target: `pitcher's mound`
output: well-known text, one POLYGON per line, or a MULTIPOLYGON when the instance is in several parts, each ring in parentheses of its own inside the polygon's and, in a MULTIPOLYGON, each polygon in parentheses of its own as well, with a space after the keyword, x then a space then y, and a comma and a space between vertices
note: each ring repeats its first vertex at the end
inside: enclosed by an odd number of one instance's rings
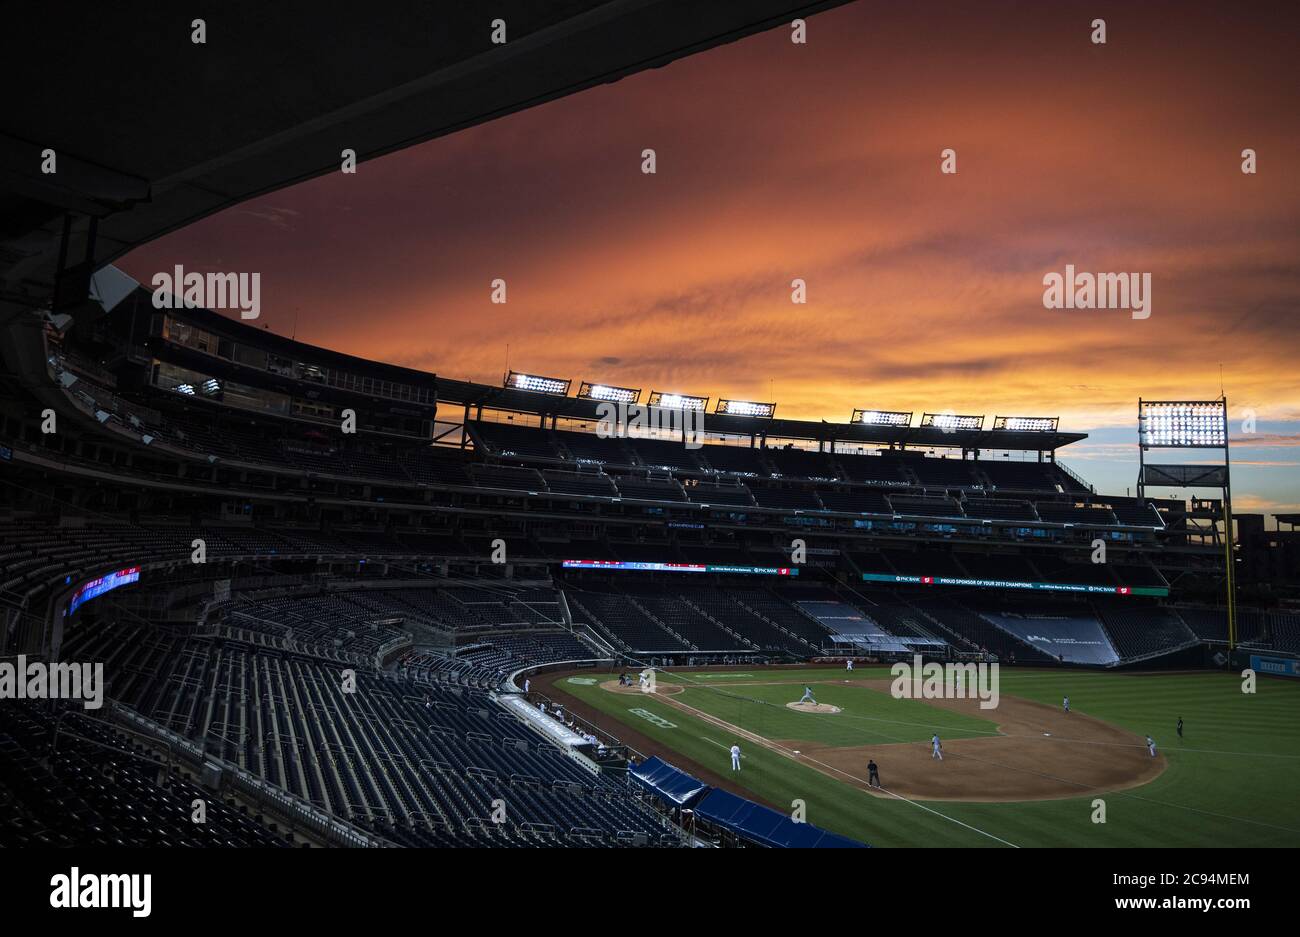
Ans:
POLYGON ((803 702, 791 702, 786 704, 787 708, 801 712, 820 713, 827 713, 831 714, 841 712, 841 708, 830 704, 819 704, 803 702))

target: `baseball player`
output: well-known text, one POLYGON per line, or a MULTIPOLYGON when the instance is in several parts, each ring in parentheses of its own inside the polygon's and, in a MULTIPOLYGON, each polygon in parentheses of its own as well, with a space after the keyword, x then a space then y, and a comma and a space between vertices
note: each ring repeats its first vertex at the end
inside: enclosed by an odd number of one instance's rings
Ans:
POLYGON ((1183 738, 1183 719, 1179 715, 1176 729, 1178 737, 1181 739, 1183 738))
POLYGON ((813 692, 809 686, 805 685, 804 692, 802 697, 799 702, 801 704, 806 702, 810 702, 816 706, 816 701, 813 696, 813 692))
POLYGON ((741 750, 738 744, 733 744, 730 749, 731 765, 733 771, 739 771, 740 769, 741 750))
POLYGON ((868 769, 869 775, 868 782, 869 786, 880 788, 881 786, 877 765, 872 758, 868 764, 868 769))
POLYGON ((1063 708, 1064 712, 1068 714, 1070 710, 1069 698, 1067 694, 1063 700, 1063 708))
POLYGON ((1156 745, 1153 739, 1148 735, 1146 738, 1146 743, 1150 757, 1156 757, 1156 745))
POLYGON ((936 758, 942 761, 943 757, 941 747, 941 743, 937 733, 932 736, 932 760, 936 758))
POLYGON ((846 662, 846 672, 852 673, 854 669, 854 663, 852 659, 848 659, 846 662))

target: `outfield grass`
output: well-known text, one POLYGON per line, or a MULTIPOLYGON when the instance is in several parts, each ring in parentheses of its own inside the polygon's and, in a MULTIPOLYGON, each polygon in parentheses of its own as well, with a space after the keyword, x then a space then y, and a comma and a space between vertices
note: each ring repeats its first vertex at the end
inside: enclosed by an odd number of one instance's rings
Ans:
MULTIPOLYGON (((810 823, 881 846, 1300 846, 1300 682, 1261 679, 1255 695, 1242 694, 1240 677, 1221 673, 1151 675, 1003 669, 1000 693, 1055 705, 1068 693, 1073 709, 1155 739, 1170 763, 1160 777, 1141 787, 1106 793, 1107 823, 1092 823, 1092 797, 1018 803, 908 802, 875 797, 757 745, 747 745, 738 783, 777 807, 804 800, 810 823), (1185 738, 1179 741, 1173 728, 1180 714, 1185 721, 1185 738)), ((994 734, 995 724, 860 687, 845 686, 843 670, 754 671, 748 677, 727 673, 659 674, 660 684, 680 682, 691 687, 674 699, 770 739, 802 739, 840 746, 926 740, 934 730, 948 738, 994 734), (798 699, 806 682, 812 685, 818 701, 840 706, 845 712, 829 719, 786 710, 784 703, 798 699), (749 680, 780 681, 790 686, 742 686, 749 680), (699 687, 697 681, 723 686, 718 690, 699 687)), ((560 679, 560 688, 691 759, 724 774, 729 773, 728 748, 733 740, 721 729, 647 695, 624 695, 560 679), (671 727, 638 716, 639 709, 671 727)), ((887 668, 862 668, 854 678, 889 678, 887 668)))

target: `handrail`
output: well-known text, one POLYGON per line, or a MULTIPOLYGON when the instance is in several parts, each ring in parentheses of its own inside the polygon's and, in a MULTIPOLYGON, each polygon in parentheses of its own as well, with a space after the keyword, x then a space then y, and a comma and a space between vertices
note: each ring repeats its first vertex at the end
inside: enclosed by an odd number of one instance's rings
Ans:
POLYGON ((1092 494, 1096 494, 1096 489, 1067 465, 1055 459, 1052 464, 1063 470, 1068 476, 1077 482, 1092 494))

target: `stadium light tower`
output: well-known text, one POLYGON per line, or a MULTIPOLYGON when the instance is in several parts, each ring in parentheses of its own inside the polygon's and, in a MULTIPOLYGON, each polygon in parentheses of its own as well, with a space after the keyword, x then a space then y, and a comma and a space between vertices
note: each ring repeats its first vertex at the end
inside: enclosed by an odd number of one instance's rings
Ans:
POLYGON ((852 414, 851 423, 878 426, 909 427, 913 416, 913 412, 901 411, 890 411, 869 409, 855 409, 852 414))
POLYGON ((560 379, 513 371, 508 372, 502 385, 511 388, 560 396, 566 396, 571 384, 571 380, 560 379))
POLYGON ((666 392, 652 391, 647 400, 647 405, 669 409, 690 410, 702 412, 706 410, 709 397, 666 392))
POLYGON ((1207 532, 1215 544, 1219 543, 1218 522, 1222 519, 1225 566, 1229 650, 1234 649, 1236 642, 1234 540, 1231 502, 1229 438, 1226 395, 1216 400, 1186 401, 1150 401, 1139 398, 1138 407, 1139 457, 1138 496, 1144 500, 1147 486, 1168 487, 1198 487, 1220 489, 1223 494, 1221 512, 1214 510, 1213 503, 1194 498, 1189 518, 1210 520, 1209 528, 1200 531, 1202 538, 1207 532), (1222 462, 1218 464, 1156 464, 1147 462, 1147 454, 1151 449, 1222 450, 1222 462))
POLYGON ((580 385, 578 393, 578 398, 629 404, 635 404, 639 399, 642 389, 625 388, 607 384, 592 383, 584 380, 580 385))
POLYGON ((984 415, 961 415, 949 413, 928 413, 924 413, 920 426, 925 427, 933 426, 946 431, 979 431, 983 429, 984 415))
POLYGON ((1059 417, 1019 417, 995 416, 994 430, 1002 430, 1014 432, 1056 432, 1059 426, 1059 417))
POLYGON ((768 418, 774 417, 776 404, 724 399, 719 399, 716 406, 715 413, 729 415, 768 418))

